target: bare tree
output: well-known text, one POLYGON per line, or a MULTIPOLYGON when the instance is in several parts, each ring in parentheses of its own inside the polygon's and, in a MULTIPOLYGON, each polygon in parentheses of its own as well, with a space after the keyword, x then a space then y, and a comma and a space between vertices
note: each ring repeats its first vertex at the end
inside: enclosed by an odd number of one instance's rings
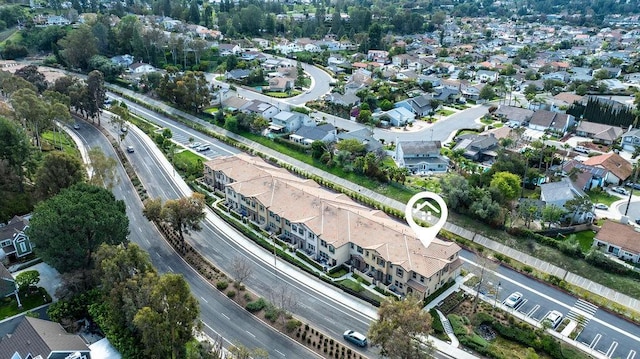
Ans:
POLYGON ((279 285, 271 289, 269 293, 269 301, 276 311, 277 319, 281 319, 283 326, 286 322, 286 320, 290 313, 296 310, 299 304, 297 298, 289 289, 289 288, 283 285, 279 285))
POLYGON ((476 260, 477 266, 473 267, 472 272, 479 278, 479 282, 476 285, 475 289, 477 292, 474 301, 473 310, 474 314, 477 310, 480 293, 487 295, 492 293, 496 296, 498 295, 497 291, 498 289, 496 271, 500 264, 487 257, 483 256, 479 253, 476 253, 476 260))
POLYGON ((249 277, 251 276, 253 269, 249 261, 246 257, 235 257, 232 261, 232 271, 234 275, 235 281, 235 286, 237 287, 249 277))

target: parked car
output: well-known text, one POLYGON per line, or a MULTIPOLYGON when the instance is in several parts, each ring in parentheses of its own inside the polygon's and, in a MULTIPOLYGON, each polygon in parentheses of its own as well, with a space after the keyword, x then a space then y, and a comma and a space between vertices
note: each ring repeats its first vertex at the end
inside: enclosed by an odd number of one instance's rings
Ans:
POLYGON ((629 193, 630 192, 621 187, 613 187, 611 190, 616 193, 624 195, 628 195, 629 193))
POLYGON ((353 330, 348 330, 344 332, 343 337, 346 340, 352 343, 361 347, 366 347, 367 345, 367 341, 366 337, 362 334, 353 330))
POLYGON ((133 146, 127 146, 127 148, 126 149, 128 153, 134 153, 134 149, 133 146))
POLYGON ((636 224, 640 225, 640 218, 637 218, 635 221, 636 224))
POLYGON ((554 329, 559 325, 562 320, 563 315, 559 311, 553 310, 548 313, 543 320, 542 323, 546 323, 545 322, 549 323, 550 327, 554 329))
POLYGON ((632 187, 633 189, 640 190, 640 183, 636 183, 628 182, 625 185, 628 187, 632 187))
POLYGON ((80 129, 80 125, 76 123, 73 125, 73 127, 75 130, 79 130, 80 129))
POLYGON ((523 298, 523 294, 519 292, 514 292, 502 303, 508 307, 515 308, 522 302, 523 298))
POLYGON ((199 152, 203 152, 206 151, 210 149, 209 145, 206 144, 204 145, 199 146, 195 149, 199 152))
POLYGON ((602 203, 598 203, 594 205, 595 208, 601 210, 608 210, 608 206, 602 203))
POLYGON ((587 148, 582 146, 577 146, 573 149, 577 152, 583 153, 586 154, 587 154, 591 151, 587 148))
POLYGON ((196 148, 202 145, 201 144, 200 142, 194 142, 188 145, 189 148, 196 148))

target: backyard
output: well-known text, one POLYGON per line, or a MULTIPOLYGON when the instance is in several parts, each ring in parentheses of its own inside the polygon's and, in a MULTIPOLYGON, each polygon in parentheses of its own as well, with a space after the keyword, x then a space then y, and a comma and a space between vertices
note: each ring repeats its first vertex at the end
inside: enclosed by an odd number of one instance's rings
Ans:
POLYGON ((18 308, 18 304, 14 295, 0 299, 0 320, 13 316, 51 302, 51 298, 44 288, 40 287, 33 292, 20 291, 19 295, 22 306, 22 308, 18 308))

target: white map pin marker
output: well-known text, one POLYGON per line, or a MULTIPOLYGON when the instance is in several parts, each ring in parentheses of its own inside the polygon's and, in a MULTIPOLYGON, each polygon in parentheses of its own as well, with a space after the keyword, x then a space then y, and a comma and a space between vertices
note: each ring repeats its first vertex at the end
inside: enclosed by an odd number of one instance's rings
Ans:
POLYGON ((413 196, 408 202, 405 209, 405 217, 407 222, 418 238, 425 247, 428 247, 446 222, 448 214, 448 209, 446 204, 442 197, 433 192, 425 191, 413 196), (424 212, 423 210, 425 206, 429 207, 427 211, 427 216, 430 216, 432 212, 439 213, 439 219, 436 223, 429 227, 424 227, 419 225, 415 222, 414 217, 417 213, 422 213, 421 220, 427 221, 427 218, 424 218, 424 212), (421 199, 431 199, 435 201, 440 208, 438 209, 426 200, 420 203, 417 202, 421 199))

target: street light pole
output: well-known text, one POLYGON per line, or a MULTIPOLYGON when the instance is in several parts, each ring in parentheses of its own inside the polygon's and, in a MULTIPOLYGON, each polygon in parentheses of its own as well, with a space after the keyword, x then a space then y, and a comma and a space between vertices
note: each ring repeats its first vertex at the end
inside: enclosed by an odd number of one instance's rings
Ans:
POLYGON ((634 175, 633 184, 632 184, 628 199, 627 204, 624 215, 627 216, 629 208, 630 208, 630 203, 633 195, 634 187, 636 183, 638 174, 638 164, 636 161, 636 163, 634 166, 634 175))

